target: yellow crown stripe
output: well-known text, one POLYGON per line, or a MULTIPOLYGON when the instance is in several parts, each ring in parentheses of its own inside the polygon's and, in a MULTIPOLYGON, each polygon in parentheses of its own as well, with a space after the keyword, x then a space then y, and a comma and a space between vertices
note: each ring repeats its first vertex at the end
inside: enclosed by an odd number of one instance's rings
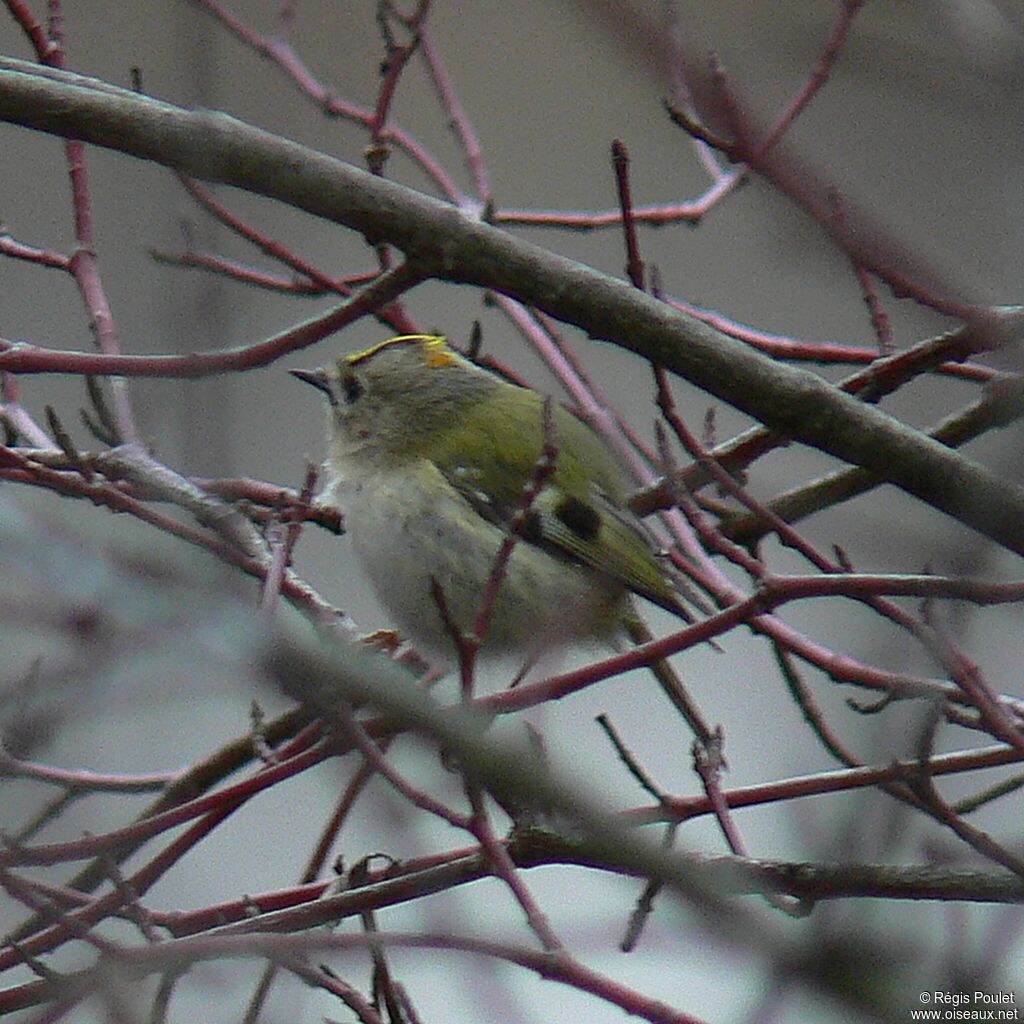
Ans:
POLYGON ((346 362, 351 366, 357 365, 370 359, 386 348, 400 344, 416 344, 421 347, 426 365, 431 368, 441 367, 452 363, 455 357, 450 349, 444 336, 421 334, 410 334, 390 338, 359 352, 354 353, 346 357, 346 362))

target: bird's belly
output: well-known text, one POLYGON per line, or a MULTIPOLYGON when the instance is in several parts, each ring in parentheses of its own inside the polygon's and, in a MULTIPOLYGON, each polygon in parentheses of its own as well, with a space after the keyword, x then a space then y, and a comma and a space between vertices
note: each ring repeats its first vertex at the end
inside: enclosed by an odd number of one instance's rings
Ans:
MULTIPOLYGON (((462 632, 470 630, 479 612, 506 532, 478 515, 455 489, 429 476, 407 478, 388 473, 387 477, 369 477, 339 486, 338 499, 344 512, 347 532, 382 605, 391 613, 399 630, 427 652, 450 659, 455 646, 439 609, 443 603, 450 621, 462 632)), ((520 539, 507 561, 484 641, 485 652, 521 652, 528 657, 569 641, 610 634, 617 623, 623 594, 585 567, 563 561, 520 539)))

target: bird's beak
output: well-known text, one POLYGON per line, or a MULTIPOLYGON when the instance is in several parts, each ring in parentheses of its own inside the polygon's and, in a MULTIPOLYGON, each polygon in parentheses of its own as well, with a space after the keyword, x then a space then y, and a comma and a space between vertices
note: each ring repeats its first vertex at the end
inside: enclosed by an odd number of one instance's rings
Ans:
POLYGON ((327 372, 321 367, 314 370, 307 370, 295 369, 288 371, 291 375, 323 392, 332 406, 336 405, 337 400, 332 388, 327 372))

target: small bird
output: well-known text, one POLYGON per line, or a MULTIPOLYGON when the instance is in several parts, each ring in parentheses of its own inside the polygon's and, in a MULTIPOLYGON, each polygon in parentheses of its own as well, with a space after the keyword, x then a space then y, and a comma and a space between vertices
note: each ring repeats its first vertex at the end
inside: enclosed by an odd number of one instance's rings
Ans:
POLYGON ((482 647, 483 653, 524 655, 529 661, 554 648, 590 639, 612 642, 631 609, 630 592, 692 622, 633 514, 625 506, 626 483, 618 462, 597 434, 567 410, 531 390, 507 382, 456 352, 441 335, 402 335, 341 358, 328 369, 290 371, 325 394, 328 404, 327 495, 342 509, 347 532, 381 602, 403 634, 425 653, 450 661, 454 652, 451 625, 464 632, 473 627, 499 550, 519 512, 518 540, 506 565, 482 647), (554 453, 554 467, 545 478, 537 469, 546 443, 554 453), (541 488, 524 508, 524 491, 538 480, 541 488))

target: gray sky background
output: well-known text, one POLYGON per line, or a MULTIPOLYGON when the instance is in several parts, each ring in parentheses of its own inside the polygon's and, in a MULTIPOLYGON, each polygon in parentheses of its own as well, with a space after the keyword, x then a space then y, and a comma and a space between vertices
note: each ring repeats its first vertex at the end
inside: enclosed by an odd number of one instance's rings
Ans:
MULTIPOLYGON (((957 293, 970 300, 1013 303, 1021 299, 1024 198, 1021 180, 1022 15, 1017 3, 896 1, 866 4, 831 81, 787 136, 784 149, 899 238, 957 293)), ((433 5, 433 34, 482 147, 499 207, 605 209, 616 205, 608 145, 617 136, 631 150, 634 199, 639 204, 692 199, 708 185, 691 145, 663 113, 662 4, 468 0, 433 5)), ((199 245, 264 267, 269 263, 202 216, 168 172, 109 153, 90 152, 98 253, 125 352, 204 351, 258 340, 332 305, 329 299, 289 299, 151 261, 148 248, 181 249, 183 220, 199 245)), ((753 179, 697 226, 641 231, 643 257, 661 272, 663 291, 758 328, 794 337, 870 345, 874 339, 853 272, 810 220, 763 183, 753 179)), ((361 165, 366 133, 324 117, 266 62, 226 34, 196 2, 67 3, 69 67, 126 86, 138 66, 148 93, 176 102, 222 110, 361 165)), ((191 623, 183 635, 202 642, 163 647, 55 697, 75 711, 47 746, 45 760, 103 770, 172 768, 246 729, 249 700, 281 701, 240 681, 208 624, 191 623)), ((142 429, 162 459, 184 473, 258 477, 298 487, 308 458, 322 457, 321 408, 286 372, 380 340, 384 330, 366 321, 295 359, 247 375, 194 382, 133 381, 142 429)), ((637 954, 625 959, 615 947, 637 887, 548 868, 527 878, 554 919, 593 966, 714 1021, 744 1021, 765 982, 740 953, 692 945, 681 955, 677 933, 694 923, 663 908, 637 954)), ((699 61, 715 51, 751 116, 768 124, 805 79, 832 24, 837 4, 692 0, 676 4, 684 50, 699 61)), ((721 653, 694 651, 679 666, 710 720, 725 727, 731 786, 830 768, 789 700, 766 647, 736 635, 721 653)), ((154 903, 192 906, 292 882, 344 777, 335 766, 274 793, 211 840, 203 863, 185 863, 152 893, 154 903)), ((541 722, 553 761, 623 807, 642 801, 591 720, 605 710, 627 738, 638 738, 666 790, 696 793, 686 734, 664 714, 648 683, 626 677, 554 708, 541 722)), ((826 549, 835 540, 865 570, 1020 573, 1018 565, 887 488, 806 525, 805 535, 826 549)), ((917 860, 932 832, 875 797, 852 796, 745 813, 740 821, 754 857, 917 860)), ((556 986, 510 981, 502 967, 406 954, 396 960, 426 1021, 618 1020, 613 1012, 556 986)), ((64 163, 58 141, 0 125, 1 219, 14 238, 66 250, 72 240, 64 163)), ((303 0, 292 41, 311 71, 342 97, 372 103, 382 51, 370 4, 303 0)), ((70 280, 10 260, 0 262, 0 334, 49 346, 90 349, 89 330, 70 280)), ((106 594, 95 547, 117 542, 149 551, 153 538, 137 524, 4 485, 2 500, 54 535, 66 530, 82 577, 66 585, 106 594)), ((430 284, 408 302, 417 321, 464 341, 475 318, 483 321, 485 346, 544 389, 555 386, 508 325, 471 290, 430 284)), ((808 601, 787 611, 786 620, 843 651, 913 672, 935 673, 918 651, 859 612, 808 601)), ((346 272, 371 266, 360 238, 250 197, 222 192, 232 208, 328 271, 346 272)), ((343 541, 307 529, 295 557, 298 571, 367 629, 387 625, 343 541)), ((791 929, 866 927, 881 938, 925 943, 937 963, 944 955, 947 919, 940 906, 835 905, 791 929)), ((357 814, 343 851, 349 863, 374 850, 409 856, 437 845, 440 837, 407 830, 406 812, 382 791, 357 814)), ((843 707, 846 694, 816 678, 819 699, 857 739, 862 757, 909 755, 922 709, 907 706, 865 722, 843 707)), ((387 927, 463 928, 483 906, 521 941, 517 908, 496 885, 396 911, 387 927)), ((649 436, 652 418, 649 376, 622 353, 568 333, 581 359, 649 436)), ((468 179, 420 65, 403 79, 394 113, 468 189, 468 179)), ((995 686, 1019 691, 1018 615, 989 613, 959 628, 995 686)), ((536 229, 522 235, 613 273, 622 273, 624 247, 617 229, 574 234, 536 229)), ((918 382, 886 407, 916 424, 928 424, 970 399, 974 386, 918 382)), ((789 448, 755 467, 750 487, 763 498, 831 466, 824 456, 789 448)), ((88 447, 75 413, 85 399, 77 381, 43 377, 23 382, 24 403, 37 415, 52 403, 88 447)), ((884 294, 898 345, 907 346, 952 324, 884 294)), ((197 971, 203 998, 227 1020, 249 991, 227 967, 197 971)), ((338 1009, 294 985, 276 994, 268 1020, 316 1021, 338 1009)), ((1019 477, 1020 428, 1015 426, 969 449, 1005 475, 1019 477)), ((1006 926, 1005 910, 977 907, 964 912, 979 944, 1006 926)), ((724 852, 715 828, 702 822, 681 830, 681 844, 706 853, 724 852)), ((259 30, 271 30, 276 3, 234 0, 230 8, 259 30)), ((411 744, 397 752, 398 763, 445 785, 441 770, 411 744)), ((709 399, 680 384, 676 392, 692 426, 699 427, 709 399)), ((0 18, 0 50, 30 56, 11 19, 0 18)), ((829 1010, 793 1001, 774 1020, 828 1019, 829 1010)), ((416 188, 427 183, 397 156, 388 174, 416 188)), ((747 424, 740 414, 718 408, 720 438, 747 424)), ((769 545, 779 571, 803 566, 769 545)), ((18 789, 9 806, 23 811, 35 797, 18 789)), ((978 823, 1006 830, 998 808, 978 823)), ((1016 370, 1020 353, 1004 352, 996 361, 1016 370)), ((63 826, 102 827, 92 814, 63 826)), ((170 544, 167 557, 192 562, 170 544)))

